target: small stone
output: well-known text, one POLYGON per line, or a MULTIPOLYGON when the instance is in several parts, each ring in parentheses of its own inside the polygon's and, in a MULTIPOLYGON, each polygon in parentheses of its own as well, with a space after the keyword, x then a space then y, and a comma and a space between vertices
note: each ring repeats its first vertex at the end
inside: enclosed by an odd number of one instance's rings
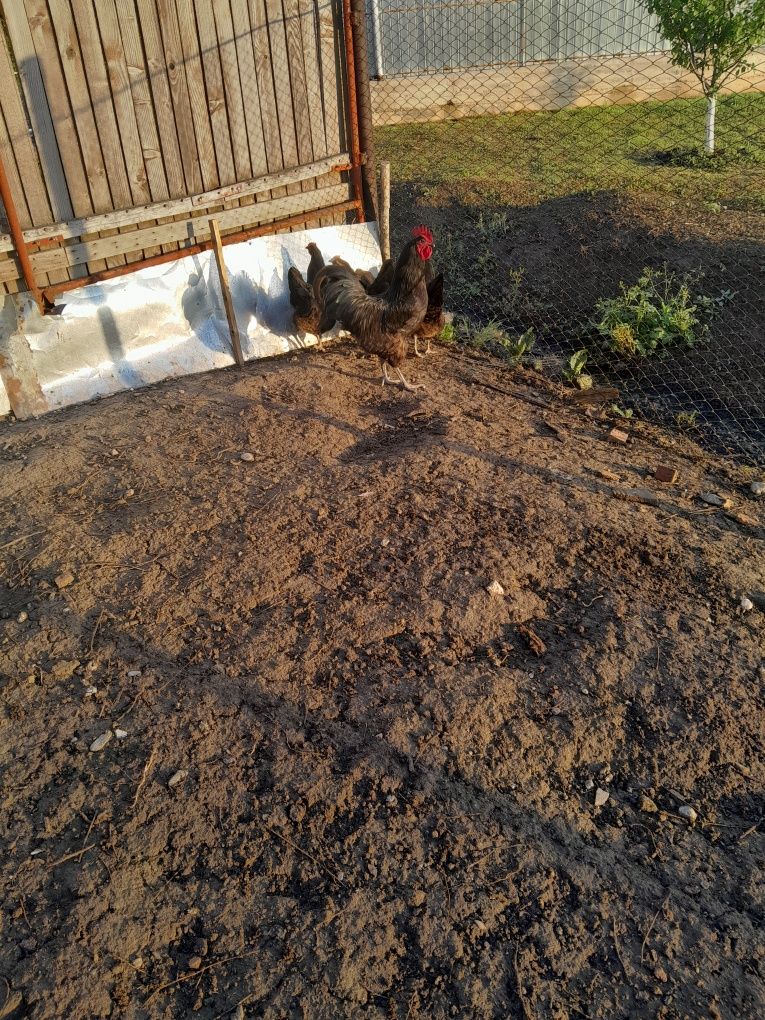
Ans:
POLYGON ((614 495, 621 496, 630 502, 638 502, 656 506, 659 502, 656 493, 645 487, 634 487, 614 490, 614 495))
POLYGON ((742 596, 739 604, 741 609, 745 612, 751 611, 754 607, 754 603, 746 596, 742 596))
POLYGON ((602 807, 608 802, 610 795, 608 791, 598 786, 595 791, 594 800, 594 805, 597 807, 602 807))
POLYGON ((698 815, 694 808, 688 805, 684 805, 679 808, 679 815, 687 820, 692 825, 697 819, 698 815))
POLYGON ((640 810, 647 813, 655 813, 658 811, 658 807, 654 800, 645 795, 642 795, 639 803, 640 810))
POLYGON ((127 739, 128 735, 127 731, 118 728, 114 730, 114 734, 117 740, 121 741, 127 739))
POLYGON ((125 495, 124 493, 125 498, 130 498, 135 495, 135 490, 131 488, 127 490, 126 489, 125 495))
POLYGON ((415 908, 423 905, 426 900, 426 894, 424 890, 416 889, 413 892, 410 898, 410 905, 415 908))
POLYGON ((71 585, 75 579, 73 573, 66 571, 61 573, 54 578, 54 582, 59 590, 63 589, 71 585))
POLYGON ((707 505, 725 509, 730 508, 733 504, 731 499, 721 497, 715 493, 709 492, 701 493, 699 497, 707 505))
POLYGON ((113 734, 111 730, 107 730, 93 741, 90 747, 90 752, 98 752, 104 749, 108 745, 112 738, 113 734))
POLYGON ((665 969, 659 965, 654 968, 654 974, 657 980, 665 983, 669 980, 668 975, 665 969))
POLYGON ((22 611, 17 615, 17 622, 20 624, 27 622, 28 618, 28 612, 22 611))
POLYGON ((678 474, 677 470, 665 465, 660 465, 655 468, 653 474, 655 479, 661 482, 670 484, 676 482, 678 474))
POLYGON ((143 958, 139 955, 135 955, 130 961, 132 966, 135 970, 139 971, 143 968, 144 964, 143 958))
POLYGON ((115 456, 115 457, 119 455, 119 451, 116 449, 112 449, 110 452, 111 456, 115 456))
POLYGON ((244 462, 254 462, 255 458, 253 454, 250 452, 245 451, 240 454, 240 460, 244 462))
POLYGON ((595 785, 594 781, 590 778, 588 778, 585 783, 585 792, 589 792, 594 789, 595 785))
POLYGON ((188 962, 188 965, 191 970, 199 970, 202 965, 202 961, 201 957, 195 955, 191 957, 188 962))
POLYGON ((629 439, 629 434, 623 430, 618 428, 612 428, 608 434, 610 439, 615 442, 622 444, 626 444, 629 439))
POLYGON ((495 580, 488 586, 486 590, 490 595, 499 597, 505 595, 505 590, 499 582, 495 580))
POLYGON ((172 775, 168 781, 168 787, 171 789, 180 784, 188 775, 188 770, 178 770, 172 775))
POLYGON ((757 497, 765 496, 765 481, 755 481, 751 483, 750 488, 751 493, 757 497))
POLYGON ((136 678, 141 676, 141 670, 138 669, 128 670, 127 676, 130 678, 136 678))
POLYGON ((381 544, 382 547, 387 547, 390 543, 390 539, 386 537, 382 539, 381 544))
POLYGON ((85 687, 83 693, 86 698, 95 696, 98 692, 96 687, 92 685, 87 685, 89 686, 85 687))
POLYGON ((391 794, 386 797, 386 805, 392 808, 397 806, 397 798, 391 794))

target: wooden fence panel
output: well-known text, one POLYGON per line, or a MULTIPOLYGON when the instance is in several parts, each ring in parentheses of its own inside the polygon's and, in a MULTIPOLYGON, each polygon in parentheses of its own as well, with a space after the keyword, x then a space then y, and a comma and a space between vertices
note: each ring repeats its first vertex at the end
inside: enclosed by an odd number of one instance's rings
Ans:
MULTIPOLYGON (((272 221, 277 213, 331 222, 344 214, 321 218, 321 211, 351 198, 346 166, 346 104, 339 69, 345 65, 340 7, 336 0, 0 0, 0 12, 10 48, 0 44, 0 147, 39 285, 51 285, 176 249, 206 235, 204 224, 214 212, 225 234, 272 221)), ((8 233, 0 236, 0 288, 16 289, 19 270, 8 233)))

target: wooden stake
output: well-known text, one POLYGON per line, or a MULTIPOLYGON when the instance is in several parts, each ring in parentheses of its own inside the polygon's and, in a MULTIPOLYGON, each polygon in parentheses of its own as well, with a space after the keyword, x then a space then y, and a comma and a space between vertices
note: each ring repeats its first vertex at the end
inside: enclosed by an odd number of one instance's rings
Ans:
POLYGON ((390 161, 381 163, 380 173, 379 200, 379 225, 381 250, 383 260, 390 259, 390 161))
POLYGON ((224 305, 229 326, 235 360, 238 366, 242 368, 244 364, 240 341, 239 330, 234 310, 233 302, 230 290, 228 275, 224 260, 220 230, 216 220, 211 218, 209 222, 209 226, 218 269, 224 305))

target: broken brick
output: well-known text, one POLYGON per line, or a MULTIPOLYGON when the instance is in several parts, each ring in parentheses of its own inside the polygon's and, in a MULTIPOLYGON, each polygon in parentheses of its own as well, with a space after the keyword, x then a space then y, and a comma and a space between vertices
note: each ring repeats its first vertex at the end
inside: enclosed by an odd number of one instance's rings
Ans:
POLYGON ((653 473, 656 480, 665 483, 673 483, 676 481, 678 474, 677 470, 665 465, 661 465, 656 467, 653 473))
POLYGON ((614 441, 623 444, 628 442, 629 438, 629 434, 623 430, 618 428, 613 428, 609 433, 609 438, 614 441))

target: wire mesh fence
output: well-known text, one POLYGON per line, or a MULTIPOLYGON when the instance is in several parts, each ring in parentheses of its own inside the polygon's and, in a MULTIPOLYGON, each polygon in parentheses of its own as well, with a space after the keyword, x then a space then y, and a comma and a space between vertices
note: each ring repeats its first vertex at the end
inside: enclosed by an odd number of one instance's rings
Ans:
POLYGON ((675 65, 658 22, 638 0, 516 0, 467 4, 441 0, 367 0, 367 32, 377 159, 392 162, 392 233, 395 246, 414 222, 427 222, 437 235, 437 260, 446 277, 446 303, 455 314, 458 338, 514 358, 526 347, 517 338, 534 330, 533 352, 546 368, 584 386, 587 375, 614 383, 621 393, 613 414, 640 414, 688 429, 720 449, 756 462, 765 462, 765 49, 753 49, 740 73, 717 96, 714 153, 708 153, 708 105, 696 76, 675 65))

